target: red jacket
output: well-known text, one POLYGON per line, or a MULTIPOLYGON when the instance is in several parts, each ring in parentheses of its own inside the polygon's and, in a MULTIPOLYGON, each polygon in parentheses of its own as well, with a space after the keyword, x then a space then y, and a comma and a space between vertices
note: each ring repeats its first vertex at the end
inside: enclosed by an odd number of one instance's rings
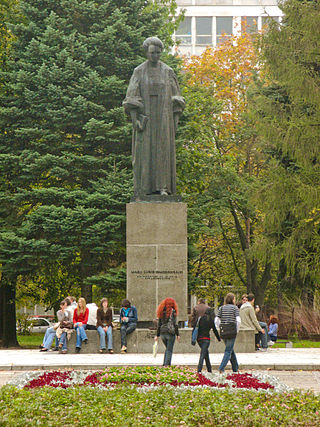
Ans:
POLYGON ((78 312, 77 307, 74 311, 73 319, 73 323, 74 325, 79 322, 84 323, 82 324, 87 324, 88 320, 89 310, 90 309, 86 308, 85 313, 79 313, 78 315, 78 312))

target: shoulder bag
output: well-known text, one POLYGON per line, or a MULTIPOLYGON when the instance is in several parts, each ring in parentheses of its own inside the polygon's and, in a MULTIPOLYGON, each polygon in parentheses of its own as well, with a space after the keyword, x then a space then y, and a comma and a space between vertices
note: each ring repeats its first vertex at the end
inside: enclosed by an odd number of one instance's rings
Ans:
POLYGON ((191 343, 194 346, 196 344, 198 336, 199 328, 199 324, 201 317, 202 316, 199 316, 196 325, 192 332, 191 343))

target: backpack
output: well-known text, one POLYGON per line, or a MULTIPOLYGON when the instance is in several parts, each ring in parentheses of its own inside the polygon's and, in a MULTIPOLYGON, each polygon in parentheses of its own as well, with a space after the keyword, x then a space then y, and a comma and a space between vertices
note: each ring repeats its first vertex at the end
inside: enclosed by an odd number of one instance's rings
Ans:
POLYGON ((173 316, 174 314, 174 309, 172 309, 172 311, 168 319, 167 325, 168 333, 172 335, 175 335, 175 321, 173 316))

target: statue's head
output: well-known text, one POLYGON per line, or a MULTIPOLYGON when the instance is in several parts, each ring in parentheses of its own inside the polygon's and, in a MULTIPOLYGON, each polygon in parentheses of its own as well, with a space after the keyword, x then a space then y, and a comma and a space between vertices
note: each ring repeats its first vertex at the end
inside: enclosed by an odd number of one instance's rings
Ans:
POLYGON ((144 41, 143 46, 144 49, 146 53, 146 55, 149 61, 153 63, 157 63, 159 60, 162 52, 164 48, 164 46, 162 42, 159 38, 155 37, 149 37, 144 41))

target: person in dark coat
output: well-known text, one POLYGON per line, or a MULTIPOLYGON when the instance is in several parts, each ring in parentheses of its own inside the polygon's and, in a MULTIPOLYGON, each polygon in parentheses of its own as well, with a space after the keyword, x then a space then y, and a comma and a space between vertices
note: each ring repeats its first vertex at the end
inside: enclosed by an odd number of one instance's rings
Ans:
POLYGON ((159 336, 160 336, 166 348, 164 358, 163 366, 170 366, 172 357, 175 338, 180 339, 177 321, 178 307, 176 301, 172 298, 167 298, 159 304, 157 310, 158 326, 155 341, 157 341, 159 336))
POLYGON ((113 347, 112 324, 112 311, 110 307, 108 307, 108 298, 101 298, 100 306, 97 311, 96 316, 96 326, 100 339, 100 347, 99 352, 101 353, 105 352, 106 348, 106 336, 107 338, 108 349, 109 353, 113 353, 113 347))
POLYGON ((220 337, 215 325, 214 320, 215 316, 214 314, 214 310, 207 305, 203 299, 199 299, 197 306, 193 310, 191 322, 191 326, 195 328, 199 320, 198 328, 198 333, 197 342, 201 350, 199 360, 197 371, 201 373, 202 369, 204 360, 205 360, 208 373, 212 371, 209 354, 210 338, 210 330, 212 329, 218 341, 221 341, 220 337))
POLYGON ((122 354, 127 352, 127 335, 131 334, 137 327, 138 316, 136 307, 132 305, 130 301, 125 298, 122 302, 122 306, 120 312, 120 321, 121 327, 120 325, 121 347, 121 352, 122 354))

